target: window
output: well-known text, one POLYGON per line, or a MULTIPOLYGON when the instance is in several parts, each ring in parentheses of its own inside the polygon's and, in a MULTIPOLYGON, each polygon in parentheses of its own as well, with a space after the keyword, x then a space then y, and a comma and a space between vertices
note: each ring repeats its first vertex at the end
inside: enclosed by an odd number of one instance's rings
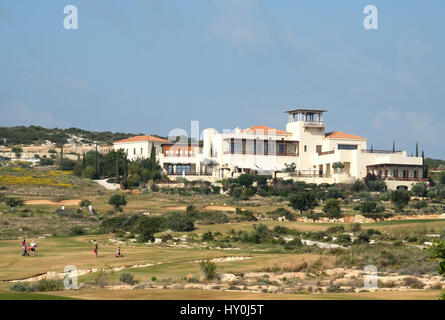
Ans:
POLYGON ((189 175, 191 172, 191 165, 189 164, 187 165, 176 165, 176 173, 178 174, 182 174, 183 172, 187 175, 189 175))
POLYGON ((230 151, 231 149, 231 154, 234 154, 235 150, 235 146, 234 139, 231 139, 231 147, 230 151))
POLYGON ((280 154, 284 154, 285 152, 285 145, 283 144, 279 144, 278 147, 278 153, 280 154))
POLYGON ((304 152, 307 152, 307 145, 305 145, 304 148, 304 152))
POLYGON ((257 147, 256 140, 254 140, 254 144, 253 148, 254 150, 253 151, 255 155, 256 153, 257 147))
POLYGON ((135 147, 133 151, 134 155, 136 155, 136 149, 135 147))
POLYGON ((269 151, 269 143, 268 141, 264 141, 264 152, 266 155, 269 151))
POLYGON ((140 151, 141 154, 143 154, 143 148, 141 148, 140 151))
POLYGON ((169 164, 167 168, 168 174, 173 174, 174 172, 174 166, 171 164, 169 164))
POLYGON ((356 145, 339 144, 338 144, 338 149, 341 150, 356 150, 358 146, 356 145))

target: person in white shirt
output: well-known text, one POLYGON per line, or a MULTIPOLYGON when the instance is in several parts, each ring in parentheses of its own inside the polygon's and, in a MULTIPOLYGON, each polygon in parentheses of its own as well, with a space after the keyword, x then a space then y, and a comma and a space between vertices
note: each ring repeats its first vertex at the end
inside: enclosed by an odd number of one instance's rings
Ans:
POLYGON ((32 240, 31 244, 30 245, 30 250, 32 254, 32 256, 35 256, 36 252, 36 250, 35 250, 37 246, 35 242, 35 240, 32 240))

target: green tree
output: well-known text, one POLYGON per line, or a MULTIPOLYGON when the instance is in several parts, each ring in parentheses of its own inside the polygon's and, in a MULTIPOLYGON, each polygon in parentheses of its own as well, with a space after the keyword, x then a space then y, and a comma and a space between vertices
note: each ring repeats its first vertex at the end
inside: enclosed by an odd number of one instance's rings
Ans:
MULTIPOLYGON (((433 239, 433 243, 431 247, 430 246, 428 250, 429 252, 429 258, 432 260, 436 261, 438 264, 438 273, 444 275, 445 273, 445 240, 433 239)), ((445 300, 445 292, 442 292, 441 296, 440 297, 441 300, 445 300)))
POLYGON ((330 218, 340 218, 341 216, 341 212, 340 201, 337 199, 328 199, 325 203, 323 207, 323 212, 330 218))
POLYGON ((294 163, 290 163, 292 164, 285 164, 284 172, 291 173, 291 172, 295 172, 296 168, 296 164, 294 163))
POLYGON ((420 197, 424 197, 427 193, 428 189, 426 184, 423 182, 419 182, 415 184, 414 184, 412 188, 413 193, 418 196, 420 197))
POLYGON ((20 207, 24 206, 24 201, 20 198, 6 198, 2 201, 7 205, 10 207, 10 211, 13 212, 15 207, 20 207))
POLYGON ((334 164, 333 162, 332 168, 338 172, 341 173, 344 168, 345 168, 345 164, 342 162, 335 162, 334 164))
POLYGON ((127 201, 125 195, 121 194, 113 194, 109 199, 108 203, 114 207, 115 211, 121 211, 122 213, 124 207, 126 206, 128 202, 127 201))
POLYGON ((380 192, 385 191, 385 190, 387 186, 385 181, 379 178, 375 180, 369 180, 368 183, 368 188, 372 191, 380 192))
POLYGON ((88 166, 82 170, 82 176, 83 178, 92 179, 95 177, 95 171, 93 167, 89 166, 88 166))
POLYGON ((416 144, 416 154, 415 152, 416 155, 414 156, 418 157, 419 155, 419 147, 418 149, 419 146, 417 141, 416 144))
POLYGON ((15 153, 16 158, 21 158, 23 151, 24 150, 20 147, 13 147, 12 146, 11 151, 15 153))
POLYGON ((441 274, 445 274, 445 240, 433 239, 433 243, 431 247, 429 249, 429 258, 436 261, 438 264, 438 272, 441 274))
POLYGON ((408 204, 410 200, 410 197, 407 191, 403 189, 397 189, 399 190, 392 191, 391 194, 391 202, 395 205, 396 209, 397 209, 403 212, 403 210, 408 204))
POLYGON ((238 177, 238 182, 241 186, 246 187, 251 187, 254 181, 254 176, 249 174, 243 174, 238 177))
POLYGON ((65 170, 61 167, 63 167, 64 158, 63 157, 63 144, 64 143, 60 144, 60 156, 59 169, 61 170, 65 170))
POLYGON ((86 208, 92 204, 93 203, 89 200, 84 199, 84 201, 83 199, 80 203, 80 207, 82 208, 86 208))
POLYGON ((298 210, 299 210, 302 215, 303 211, 311 210, 317 206, 318 204, 316 197, 314 193, 310 191, 303 191, 305 192, 300 192, 292 194, 290 197, 290 205, 293 209, 298 210))

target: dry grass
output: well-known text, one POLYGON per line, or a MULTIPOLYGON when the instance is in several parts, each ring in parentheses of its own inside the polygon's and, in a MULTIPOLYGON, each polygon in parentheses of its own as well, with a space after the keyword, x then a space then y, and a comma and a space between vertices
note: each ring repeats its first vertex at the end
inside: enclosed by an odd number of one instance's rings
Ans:
POLYGON ((313 273, 318 271, 327 269, 333 267, 335 263, 335 257, 329 256, 317 256, 313 255, 300 258, 294 258, 289 261, 282 263, 275 263, 271 266, 261 268, 261 272, 311 272, 313 273))
POLYGON ((118 291, 103 289, 99 290, 91 289, 86 290, 68 291, 53 293, 46 293, 58 296, 62 296, 74 298, 101 300, 122 300, 126 299, 139 300, 377 300, 437 300, 441 291, 436 290, 426 291, 405 291, 383 292, 342 293, 316 294, 291 294, 269 293, 256 293, 241 291, 225 291, 193 290, 164 290, 158 289, 136 290, 124 290, 118 291))

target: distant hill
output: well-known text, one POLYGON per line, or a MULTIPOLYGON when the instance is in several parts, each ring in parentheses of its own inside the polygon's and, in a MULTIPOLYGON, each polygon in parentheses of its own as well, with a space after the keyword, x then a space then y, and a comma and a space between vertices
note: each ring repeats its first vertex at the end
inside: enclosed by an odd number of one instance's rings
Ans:
POLYGON ((90 145, 97 141, 97 143, 102 144, 111 145, 113 141, 125 139, 140 134, 124 133, 116 133, 108 131, 99 132, 83 130, 78 128, 61 129, 57 128, 53 128, 51 129, 38 126, 31 126, 27 127, 23 126, 18 126, 14 127, 0 127, 0 145, 29 145, 33 144, 38 145, 45 143, 45 139, 54 143, 73 143, 86 145, 90 145))

